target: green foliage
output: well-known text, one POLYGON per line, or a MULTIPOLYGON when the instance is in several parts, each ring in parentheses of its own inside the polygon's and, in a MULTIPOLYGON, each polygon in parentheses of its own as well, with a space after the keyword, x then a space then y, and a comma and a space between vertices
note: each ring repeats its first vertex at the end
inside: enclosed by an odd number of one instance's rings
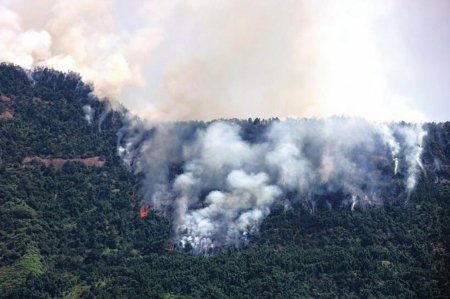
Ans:
MULTIPOLYGON (((0 110, 6 108, 14 110, 14 119, 0 122, 0 298, 311 298, 446 298, 450 293, 450 187, 437 182, 446 175, 445 166, 450 157, 448 138, 450 125, 430 125, 425 158, 427 170, 437 156, 442 165, 438 178, 430 174, 420 182, 409 203, 404 206, 393 205, 361 211, 340 210, 334 211, 323 210, 312 213, 300 205, 287 209, 278 206, 262 225, 260 233, 252 236, 249 245, 239 248, 228 248, 214 256, 194 256, 172 249, 170 245, 171 222, 154 212, 142 220, 139 216, 139 200, 135 196, 136 182, 116 155, 116 131, 121 126, 119 115, 110 112, 99 133, 98 123, 89 124, 84 118, 82 107, 88 103, 96 110, 96 119, 106 109, 104 103, 89 99, 89 89, 75 74, 65 74, 43 69, 36 73, 34 86, 24 71, 12 65, 0 65, 0 94, 11 98, 10 102, 0 102, 0 110), (87 167, 79 163, 68 163, 60 170, 38 164, 24 167, 21 162, 26 155, 47 158, 66 158, 99 156, 108 161, 103 168, 87 167)), ((266 122, 250 120, 246 133, 251 140, 266 122)))
POLYGON ((29 275, 33 276, 37 276, 44 273, 44 267, 41 256, 36 248, 31 247, 17 260, 13 264, 6 266, 0 267, 0 289, 3 290, 4 294, 8 295, 19 287, 24 284, 26 280, 29 275))

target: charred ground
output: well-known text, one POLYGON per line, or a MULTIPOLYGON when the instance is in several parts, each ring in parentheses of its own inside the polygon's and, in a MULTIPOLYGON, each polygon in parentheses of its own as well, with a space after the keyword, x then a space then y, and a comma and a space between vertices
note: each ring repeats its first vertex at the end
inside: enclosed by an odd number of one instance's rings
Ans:
MULTIPOLYGON (((427 134, 422 157, 427 172, 421 178, 408 204, 394 204, 368 210, 328 209, 327 205, 320 205, 314 213, 300 205, 288 209, 276 208, 263 223, 259 234, 252 235, 248 246, 238 248, 230 247, 212 257, 194 256, 172 248, 170 221, 151 210, 147 218, 139 218, 140 201, 137 182, 117 155, 117 134, 122 126, 120 113, 108 111, 107 104, 90 95, 91 89, 75 74, 62 74, 45 68, 30 74, 14 65, 0 65, 0 113, 11 115, 0 120, 0 296, 7 298, 46 298, 50 297, 81 298, 125 297, 130 298, 238 298, 353 297, 374 298, 391 297, 412 298, 447 297, 450 293, 450 181, 450 123, 426 124, 427 134), (43 160, 64 159, 65 163, 58 169, 42 163, 23 164, 25 157, 38 157, 43 160), (94 168, 79 162, 92 157, 99 157, 104 164, 94 168), (83 109, 87 104, 93 109, 90 124, 83 109)), ((245 139, 257 142, 269 121, 258 120, 233 120, 242 126, 245 139)), ((173 161, 172 172, 177 173, 180 161, 173 161)), ((196 127, 206 126, 204 122, 195 122, 196 127)))

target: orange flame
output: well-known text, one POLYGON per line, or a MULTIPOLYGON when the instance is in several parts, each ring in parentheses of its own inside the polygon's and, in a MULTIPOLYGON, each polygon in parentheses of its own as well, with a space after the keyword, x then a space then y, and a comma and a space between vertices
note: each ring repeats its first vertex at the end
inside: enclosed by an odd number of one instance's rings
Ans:
POLYGON ((143 218, 147 217, 148 215, 148 206, 144 204, 144 205, 141 206, 140 211, 140 217, 143 218))

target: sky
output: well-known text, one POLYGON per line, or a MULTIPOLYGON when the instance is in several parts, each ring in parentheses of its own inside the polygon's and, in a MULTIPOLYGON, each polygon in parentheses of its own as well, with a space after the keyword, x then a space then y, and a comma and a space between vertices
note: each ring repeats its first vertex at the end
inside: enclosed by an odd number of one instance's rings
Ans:
POLYGON ((450 0, 352 0, 330 1, 323 0, 271 1, 230 0, 224 1, 191 0, 127 1, 112 0, 100 1, 48 1, 0 0, 0 61, 14 63, 26 68, 49 66, 58 70, 79 72, 85 81, 93 82, 96 94, 121 103, 134 113, 151 120, 171 120, 263 117, 324 117, 334 115, 360 117, 379 121, 402 120, 418 122, 427 121, 444 121, 450 119, 450 0))

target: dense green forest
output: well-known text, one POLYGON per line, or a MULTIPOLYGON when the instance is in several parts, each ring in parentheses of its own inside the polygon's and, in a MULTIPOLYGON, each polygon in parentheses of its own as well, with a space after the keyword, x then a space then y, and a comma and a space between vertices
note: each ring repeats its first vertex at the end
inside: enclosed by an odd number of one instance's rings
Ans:
MULTIPOLYGON (((47 69, 37 69, 32 74, 14 65, 1 64, 0 72, 0 298, 353 298, 449 298, 450 291, 450 123, 426 124, 428 133, 423 158, 427 170, 407 205, 394 204, 365 211, 344 209, 332 211, 325 209, 312 213, 300 205, 288 209, 276 208, 264 222, 259 233, 252 236, 248 245, 240 248, 227 248, 213 256, 196 256, 173 248, 171 241, 171 222, 152 210, 147 218, 139 218, 139 202, 137 182, 122 163, 116 152, 117 132, 122 126, 120 112, 109 112, 108 104, 92 96, 90 86, 83 83, 78 75, 61 73, 47 69), (58 169, 36 161, 24 163, 25 157, 40 157, 44 159, 63 159, 99 157, 106 163, 100 166, 88 166, 79 161, 67 160, 58 169), (91 105, 96 120, 102 119, 102 123, 86 121, 84 105, 91 105)), ((266 123, 259 120, 246 120, 249 137, 266 123)))

